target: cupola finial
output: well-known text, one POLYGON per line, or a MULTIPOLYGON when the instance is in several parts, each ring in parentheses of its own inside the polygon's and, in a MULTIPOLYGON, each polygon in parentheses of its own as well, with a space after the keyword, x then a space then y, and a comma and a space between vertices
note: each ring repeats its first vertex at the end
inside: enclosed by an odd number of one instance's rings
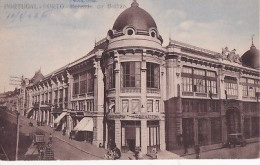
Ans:
POLYGON ((139 5, 136 0, 133 0, 132 5, 131 3, 131 7, 138 7, 139 5))
POLYGON ((252 46, 254 46, 254 33, 252 36, 252 46))

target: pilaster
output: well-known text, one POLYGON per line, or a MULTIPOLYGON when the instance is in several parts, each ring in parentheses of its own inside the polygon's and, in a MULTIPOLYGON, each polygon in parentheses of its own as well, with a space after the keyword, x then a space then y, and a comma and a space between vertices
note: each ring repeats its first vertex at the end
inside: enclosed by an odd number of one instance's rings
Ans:
POLYGON ((148 136, 147 132, 148 134, 147 128, 148 130, 147 125, 147 121, 145 120, 141 120, 141 136, 142 134, 141 139, 141 152, 144 154, 148 153, 147 152, 147 146, 148 140, 147 142, 148 136))
POLYGON ((146 50, 144 50, 142 55, 141 68, 141 111, 142 113, 146 113, 147 111, 147 95, 146 80, 146 69, 147 71, 146 64, 146 50))
POLYGON ((121 150, 121 124, 120 120, 115 120, 115 142, 117 147, 121 150))

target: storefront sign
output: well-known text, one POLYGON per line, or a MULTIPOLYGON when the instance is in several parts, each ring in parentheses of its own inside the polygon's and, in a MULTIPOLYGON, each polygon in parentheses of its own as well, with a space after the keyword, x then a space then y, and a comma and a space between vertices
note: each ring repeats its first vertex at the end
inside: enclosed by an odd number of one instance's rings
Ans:
POLYGON ((160 116, 156 115, 151 115, 135 114, 120 115, 118 114, 119 115, 115 114, 109 114, 108 117, 108 119, 114 119, 112 120, 117 119, 143 119, 156 120, 160 120, 160 116))

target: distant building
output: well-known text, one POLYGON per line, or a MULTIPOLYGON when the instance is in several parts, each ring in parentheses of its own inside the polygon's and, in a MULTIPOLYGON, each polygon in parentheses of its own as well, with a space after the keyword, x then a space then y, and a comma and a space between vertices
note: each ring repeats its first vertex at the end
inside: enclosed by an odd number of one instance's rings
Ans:
POLYGON ((226 46, 221 53, 208 50, 172 40, 166 48, 162 46, 163 40, 151 15, 141 8, 138 3, 134 1, 129 8, 122 12, 116 20, 112 29, 108 31, 106 38, 96 43, 94 48, 86 55, 45 76, 38 71, 25 87, 23 98, 24 112, 27 116, 36 120, 41 124, 46 124, 58 130, 66 130, 67 135, 73 130, 78 138, 98 146, 101 142, 106 148, 116 145, 123 152, 140 150, 144 153, 149 153, 155 148, 160 150, 180 148, 184 142, 191 147, 197 144, 207 147, 216 147, 225 142, 229 134, 241 133, 250 141, 259 140, 259 105, 258 101, 260 89, 259 68, 259 52, 253 44, 248 52, 243 55, 241 59, 234 50, 230 51, 226 46))

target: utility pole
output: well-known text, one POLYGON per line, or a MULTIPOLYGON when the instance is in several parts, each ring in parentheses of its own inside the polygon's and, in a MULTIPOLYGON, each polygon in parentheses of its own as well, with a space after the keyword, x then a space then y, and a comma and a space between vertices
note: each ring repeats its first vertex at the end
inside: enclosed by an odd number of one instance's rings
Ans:
POLYGON ((17 118, 17 130, 16 137, 17 135, 16 142, 16 159, 14 160, 18 160, 18 156, 19 144, 19 127, 20 123, 19 116, 20 115, 19 111, 16 112, 17 118))
POLYGON ((19 105, 19 102, 20 98, 19 98, 21 94, 22 86, 24 82, 24 80, 23 76, 19 77, 14 76, 10 76, 10 85, 20 86, 19 93, 17 97, 17 107, 16 111, 17 119, 16 140, 16 154, 15 158, 16 162, 18 159, 19 143, 19 127, 20 123, 19 116, 20 115, 21 103, 19 105))

